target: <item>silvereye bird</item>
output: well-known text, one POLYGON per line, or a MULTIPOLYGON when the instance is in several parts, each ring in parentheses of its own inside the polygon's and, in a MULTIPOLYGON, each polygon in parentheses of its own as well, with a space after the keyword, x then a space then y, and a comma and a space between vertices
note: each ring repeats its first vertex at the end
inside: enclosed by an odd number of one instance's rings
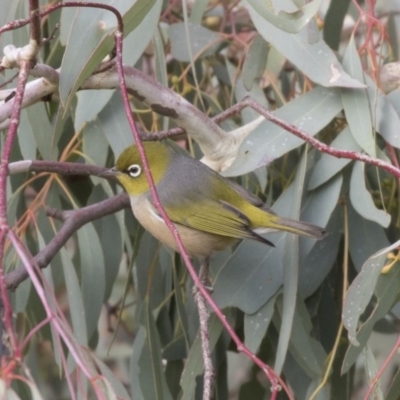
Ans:
MULTIPOLYGON (((170 219, 175 224, 187 253, 195 257, 208 257, 215 251, 221 250, 245 238, 253 239, 269 245, 274 245, 258 234, 271 230, 281 230, 317 239, 323 238, 327 232, 323 229, 311 224, 281 217, 277 215, 257 197, 235 183, 223 177, 199 161, 177 153, 172 149, 159 142, 145 142, 143 144, 155 184, 161 203, 170 219)), ((116 165, 112 170, 116 177, 128 193, 134 215, 146 230, 167 246, 178 251, 174 238, 152 201, 150 189, 137 147, 133 145, 125 149, 118 158, 116 165)))

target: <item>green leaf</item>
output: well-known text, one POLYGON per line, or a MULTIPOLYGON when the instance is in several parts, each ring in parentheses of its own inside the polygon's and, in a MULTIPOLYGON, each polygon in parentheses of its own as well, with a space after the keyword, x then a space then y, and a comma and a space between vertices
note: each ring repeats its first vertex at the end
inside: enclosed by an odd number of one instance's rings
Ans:
POLYGON ((29 127, 35 138, 36 146, 40 153, 43 158, 49 160, 53 160, 57 158, 57 152, 51 148, 52 128, 49 121, 45 106, 43 102, 27 107, 24 111, 26 114, 26 127, 30 126, 29 127))
MULTIPOLYGON (((263 121, 243 142, 239 149, 238 154, 232 166, 224 172, 224 176, 236 176, 244 174, 271 163, 274 160, 303 144, 305 142, 292 134, 272 123, 268 121, 263 121)), ((279 118, 298 127, 312 136, 316 135, 320 130, 330 123, 331 120, 341 111, 342 107, 340 96, 338 90, 318 87, 290 102, 276 111, 274 115, 279 118)))
POLYGON ((97 325, 104 299, 105 289, 105 270, 104 259, 101 244, 97 233, 92 223, 88 223, 77 231, 80 252, 81 274, 81 279, 82 295, 84 306, 88 336, 89 339, 97 327, 97 325))
POLYGON ((257 353, 263 339, 271 322, 274 311, 275 302, 278 294, 267 301, 256 313, 252 314, 245 314, 244 323, 244 330, 245 344, 253 353, 257 353))
POLYGON ((263 36, 266 41, 270 43, 289 60, 292 64, 313 81, 321 86, 330 87, 364 88, 366 86, 359 81, 351 77, 344 71, 335 54, 321 38, 318 42, 310 43, 306 26, 299 33, 293 34, 285 32, 273 25, 262 17, 249 5, 249 10, 251 18, 258 32, 263 36))
MULTIPOLYGON (((272 24, 277 28, 288 33, 298 33, 314 16, 317 13, 322 2, 321 0, 314 0, 296 9, 293 4, 290 4, 294 9, 289 12, 281 10, 276 10, 278 2, 273 3, 260 0, 247 0, 248 4, 264 19, 272 24)), ((289 3, 283 5, 289 6, 289 3)))
POLYGON ((351 258, 357 271, 360 271, 363 265, 372 254, 379 251, 383 248, 389 247, 390 243, 383 228, 376 223, 361 217, 353 208, 350 201, 348 201, 349 237, 349 247, 351 258))
POLYGON ((172 55, 177 61, 190 62, 191 58, 188 45, 190 44, 193 56, 197 59, 201 59, 216 53, 221 41, 220 35, 200 25, 197 25, 189 22, 188 25, 189 38, 186 32, 185 22, 177 23, 169 26, 168 33, 171 44, 171 49, 172 55), (187 43, 189 39, 191 43, 187 43))
MULTIPOLYGON (((309 190, 314 189, 328 181, 353 160, 345 158, 338 158, 325 153, 324 152, 314 168, 309 181, 309 190)), ((331 145, 334 149, 343 150, 347 150, 357 152, 361 151, 360 146, 356 143, 351 134, 349 127, 346 127, 333 141, 331 145)))
MULTIPOLYGON (((295 328, 290 335, 290 352, 297 362, 308 375, 313 378, 322 375, 326 355, 321 344, 316 340, 311 337, 312 328, 312 324, 310 316, 304 303, 299 299, 297 299, 295 312, 293 316, 293 325, 295 328)), ((278 297, 277 304, 277 308, 278 314, 275 314, 274 321, 275 325, 280 332, 279 336, 281 339, 283 326, 282 325, 284 314, 282 299, 278 297)))
MULTIPOLYGON (((284 252, 283 257, 284 272, 283 285, 283 303, 281 313, 281 324, 278 344, 276 352, 275 364, 274 368, 279 375, 282 371, 293 327, 293 321, 296 305, 299 271, 299 240, 297 235, 286 235, 285 246, 289 251, 284 252)), ((301 200, 303 196, 303 191, 305 178, 307 158, 307 151, 305 150, 299 165, 293 185, 293 194, 291 203, 288 208, 290 211, 289 217, 298 220, 300 216, 301 200)))
POLYGON ((382 210, 378 209, 375 205, 371 195, 367 189, 365 183, 365 175, 364 171, 365 167, 364 163, 357 161, 354 164, 351 176, 350 187, 350 200, 355 210, 363 217, 368 220, 373 221, 386 228, 389 226, 391 219, 391 215, 382 210))
MULTIPOLYGON (((95 120, 97 116, 103 109, 110 100, 116 90, 100 89, 102 90, 83 90, 76 93, 77 99, 77 104, 75 109, 75 113, 74 126, 77 132, 81 131, 84 127, 85 124, 95 120)), ((83 135, 83 139, 85 139, 85 135, 83 135)))
MULTIPOLYGON (((113 37, 117 24, 115 15, 109 11, 95 8, 75 8, 71 9, 65 8, 62 11, 61 24, 61 40, 66 46, 61 66, 60 77, 60 96, 65 108, 84 80, 91 74, 104 58, 112 49, 114 45, 114 39, 113 37)), ((125 36, 143 22, 147 14, 153 7, 156 1, 154 0, 138 0, 133 4, 124 0, 116 0, 112 5, 122 14, 124 21, 124 34, 125 36)))
MULTIPOLYGON (((366 321, 357 329, 354 322, 360 317, 360 305, 365 304, 370 293, 370 289, 374 286, 373 280, 376 279, 376 273, 377 267, 370 264, 373 260, 371 259, 365 265, 370 267, 371 272, 375 277, 367 277, 368 271, 364 269, 364 273, 361 279, 351 285, 352 293, 347 295, 343 311, 342 319, 345 326, 350 325, 349 340, 350 336, 355 343, 350 344, 345 356, 341 370, 342 374, 347 373, 351 366, 355 363, 368 340, 376 323, 380 320, 385 317, 396 301, 398 294, 398 290, 400 283, 400 269, 396 266, 391 269, 389 273, 382 275, 378 275, 374 293, 376 300, 374 303, 372 311, 366 321), (366 288, 369 293, 362 293, 361 297, 362 301, 354 296, 358 289, 357 284, 359 284, 360 291, 366 288)), ((376 255, 375 262, 380 262, 382 256, 376 255)), ((388 248, 381 251, 388 251, 388 248)))
POLYGON ((156 400, 163 399, 167 400, 172 399, 166 380, 164 373, 161 356, 161 346, 156 325, 147 300, 144 307, 143 315, 145 326, 140 328, 135 340, 133 356, 131 360, 132 386, 132 396, 136 399, 152 399, 156 400))
POLYGON ((364 75, 364 80, 368 86, 367 91, 371 112, 374 117, 374 128, 383 138, 393 146, 400 149, 400 118, 388 98, 380 90, 368 75, 364 75))
MULTIPOLYGON (((342 100, 347 121, 349 125, 352 135, 357 143, 365 152, 373 157, 376 157, 375 143, 374 134, 372 126, 372 117, 370 111, 369 102, 366 90, 362 89, 363 90, 342 89, 342 100)), ((347 73, 363 83, 363 70, 354 40, 354 36, 352 36, 344 56, 343 62, 343 66, 347 73)))
POLYGON ((112 97, 103 109, 98 115, 97 119, 93 123, 92 129, 96 129, 100 132, 101 131, 106 138, 116 156, 120 154, 125 148, 133 144, 134 140, 126 116, 121 95, 118 91, 115 91, 112 97))
POLYGON ((328 236, 322 240, 317 241, 309 253, 304 257, 300 256, 299 275, 299 293, 303 299, 312 295, 320 286, 328 274, 331 270, 333 266, 339 250, 339 246, 342 238, 343 221, 342 210, 339 205, 332 214, 329 222, 326 228, 328 236))
POLYGON ((70 257, 65 249, 60 250, 61 257, 64 276, 66 285, 68 301, 74 335, 78 343, 84 346, 88 346, 88 340, 84 307, 83 297, 74 266, 71 261, 70 257))
MULTIPOLYGON (((387 254, 396 248, 400 245, 400 240, 390 246, 381 250, 370 257, 368 259, 364 264, 361 271, 353 281, 348 290, 346 296, 343 309, 343 323, 347 330, 349 340, 354 346, 358 346, 359 343, 356 337, 358 325, 361 316, 364 312, 371 299, 376 287, 378 279, 381 277, 381 271, 387 260, 387 254)), ((389 273, 389 275, 393 275, 393 273, 389 273)))
POLYGON ((248 90, 252 89, 253 84, 258 84, 259 80, 262 76, 265 70, 268 54, 269 47, 265 40, 261 37, 263 36, 257 34, 253 40, 248 51, 243 67, 242 72, 242 76, 244 87, 248 90))

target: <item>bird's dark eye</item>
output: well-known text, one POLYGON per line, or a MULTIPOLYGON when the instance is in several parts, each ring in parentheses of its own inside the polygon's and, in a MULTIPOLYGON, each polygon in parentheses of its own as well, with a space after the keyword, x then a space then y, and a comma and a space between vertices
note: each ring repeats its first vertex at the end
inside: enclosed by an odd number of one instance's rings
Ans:
POLYGON ((128 174, 132 177, 138 177, 141 173, 141 169, 140 165, 136 164, 130 165, 127 169, 128 174))

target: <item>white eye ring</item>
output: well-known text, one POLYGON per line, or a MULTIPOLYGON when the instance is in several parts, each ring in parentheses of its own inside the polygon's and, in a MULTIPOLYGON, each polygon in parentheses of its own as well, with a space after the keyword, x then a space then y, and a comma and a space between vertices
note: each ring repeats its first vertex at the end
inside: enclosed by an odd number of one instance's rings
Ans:
POLYGON ((142 170, 141 169, 140 165, 136 164, 131 164, 127 169, 128 172, 131 177, 138 177, 141 173, 142 170))

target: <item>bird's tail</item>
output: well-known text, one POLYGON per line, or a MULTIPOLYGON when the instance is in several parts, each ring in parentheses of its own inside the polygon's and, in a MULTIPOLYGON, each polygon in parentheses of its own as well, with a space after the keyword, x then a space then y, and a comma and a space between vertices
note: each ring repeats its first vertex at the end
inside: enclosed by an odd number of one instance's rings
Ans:
MULTIPOLYGON (((269 227, 273 230, 281 230, 296 234, 302 236, 314 238, 319 240, 323 238, 327 235, 327 231, 324 229, 315 225, 309 223, 276 216, 276 220, 270 221, 269 227)), ((257 229, 257 232, 261 233, 261 230, 257 229)))

